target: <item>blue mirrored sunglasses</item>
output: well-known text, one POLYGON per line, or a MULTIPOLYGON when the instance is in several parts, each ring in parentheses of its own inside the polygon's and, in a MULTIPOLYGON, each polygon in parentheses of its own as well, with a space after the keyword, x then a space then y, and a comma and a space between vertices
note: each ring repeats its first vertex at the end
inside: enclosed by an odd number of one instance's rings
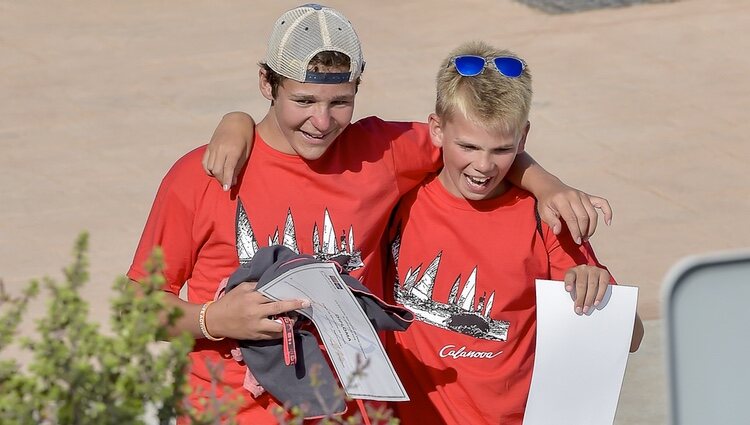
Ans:
POLYGON ((511 78, 518 78, 522 73, 526 66, 525 62, 519 58, 511 56, 506 56, 490 58, 485 58, 480 56, 470 55, 460 55, 451 58, 451 64, 453 64, 460 75, 468 77, 472 77, 482 73, 489 62, 493 64, 497 71, 504 76, 511 78))

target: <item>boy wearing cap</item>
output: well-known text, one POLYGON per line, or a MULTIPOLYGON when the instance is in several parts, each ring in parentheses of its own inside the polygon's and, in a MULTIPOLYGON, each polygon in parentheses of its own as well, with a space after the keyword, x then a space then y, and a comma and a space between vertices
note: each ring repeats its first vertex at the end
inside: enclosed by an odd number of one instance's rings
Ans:
POLYGON ((191 356, 190 383, 194 390, 190 400, 194 407, 201 409, 200 399, 212 388, 208 364, 219 364, 222 374, 217 396, 224 397, 224 385, 234 390, 229 396, 241 399, 238 423, 275 423, 271 410, 278 404, 268 393, 252 395, 242 389, 246 368, 231 358, 237 340, 279 339, 283 327, 268 317, 303 307, 305 300, 271 302, 254 290, 254 283, 243 283, 213 303, 220 282, 234 271, 241 262, 250 261, 261 245, 283 244, 293 250, 328 259, 344 254, 351 257, 346 269, 369 285, 373 293, 381 297, 384 265, 382 242, 390 213, 400 197, 440 166, 439 150, 431 146, 427 126, 417 123, 389 123, 373 117, 350 124, 357 86, 364 64, 358 39, 350 23, 337 11, 317 5, 305 5, 283 14, 274 26, 266 61, 259 71, 261 93, 272 102, 268 112, 257 128, 247 166, 237 177, 238 183, 228 195, 199 170, 205 147, 198 148, 179 159, 162 181, 128 275, 135 282, 147 275, 143 263, 154 246, 160 245, 164 250, 167 300, 185 311, 173 332, 189 331, 197 340, 191 356), (187 285, 188 301, 179 300, 177 295, 183 284, 187 285))
POLYGON ((374 117, 350 125, 358 79, 364 66, 358 40, 349 22, 335 10, 309 5, 289 11, 278 19, 271 37, 267 62, 260 69, 260 92, 272 102, 266 117, 259 123, 247 169, 253 172, 241 175, 229 196, 200 169, 205 146, 189 153, 176 162, 161 183, 127 276, 137 282, 146 275, 144 262, 154 246, 162 246, 165 262, 165 288, 168 302, 185 311, 173 332, 189 331, 196 339, 189 379, 193 392, 189 402, 201 410, 200 399, 211 390, 210 364, 219 364, 222 374, 217 396, 239 397, 242 406, 236 418, 240 424, 276 423, 272 411, 278 404, 267 392, 254 396, 242 389, 247 369, 231 357, 237 340, 275 339, 281 336, 282 326, 267 317, 303 307, 302 301, 271 302, 254 290, 254 283, 243 283, 213 302, 220 283, 243 262, 251 260, 260 245, 282 244, 298 252, 311 254, 323 259, 349 254, 348 271, 365 282, 378 282, 372 292, 382 298, 384 259, 381 244, 390 213, 399 198, 438 166, 439 152, 431 147, 426 126, 407 123, 387 123, 374 117), (299 61, 303 49, 324 50, 305 62, 299 61), (176 297, 184 283, 187 287, 188 301, 181 301, 176 297), (305 45, 313 31, 318 35, 316 45, 305 45), (273 72, 270 64, 300 81, 273 72), (233 390, 229 395, 224 392, 225 385, 233 390))
MULTIPOLYGON (((537 214, 534 196, 510 184, 505 178, 516 155, 522 152, 530 126, 528 118, 532 94, 530 72, 523 61, 510 52, 477 42, 461 45, 444 60, 437 75, 437 98, 435 112, 429 116, 430 137, 443 153, 443 169, 402 198, 392 223, 392 251, 397 278, 391 297, 413 311, 417 319, 406 332, 387 335, 389 353, 412 401, 395 405, 403 424, 429 423, 522 424, 531 377, 535 343, 535 279, 565 280, 569 293, 576 287, 575 311, 582 315, 599 305, 610 282, 610 274, 598 262, 588 242, 577 245, 566 231, 556 236, 537 214)), ((630 351, 637 350, 644 330, 637 315, 630 351)))

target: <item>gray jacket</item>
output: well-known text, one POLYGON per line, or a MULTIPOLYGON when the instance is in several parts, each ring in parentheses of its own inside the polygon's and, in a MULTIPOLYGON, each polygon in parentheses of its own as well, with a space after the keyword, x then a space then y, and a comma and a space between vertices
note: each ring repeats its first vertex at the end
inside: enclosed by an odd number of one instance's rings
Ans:
MULTIPOLYGON (((238 342, 245 363, 257 380, 267 391, 287 408, 298 406, 302 407, 306 418, 320 417, 332 414, 342 414, 346 409, 344 394, 333 374, 319 346, 317 338, 310 332, 300 328, 299 322, 294 331, 294 339, 297 359, 296 363, 286 366, 284 359, 282 340, 243 340, 238 342), (315 387, 311 379, 310 372, 315 365, 319 365, 317 373, 315 387)), ((277 245, 260 249, 249 263, 240 266, 229 278, 226 289, 227 293, 243 282, 258 281, 257 287, 261 287, 283 273, 295 267, 320 261, 311 256, 297 254, 287 247, 277 245)), ((376 297, 358 280, 345 273, 341 273, 342 278, 350 288, 376 330, 383 331, 405 331, 415 317, 408 309, 388 304, 376 297)), ((334 259, 340 265, 349 259, 344 256, 334 259)))

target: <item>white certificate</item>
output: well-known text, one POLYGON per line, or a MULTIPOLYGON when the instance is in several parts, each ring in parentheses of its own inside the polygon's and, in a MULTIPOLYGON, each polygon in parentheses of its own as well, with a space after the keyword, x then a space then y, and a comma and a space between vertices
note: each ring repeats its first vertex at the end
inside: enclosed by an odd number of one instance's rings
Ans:
POLYGON ((600 425, 613 423, 628 356, 636 310, 638 288, 611 284, 602 303, 586 315, 579 316, 574 313, 573 302, 569 293, 565 291, 563 281, 536 280, 537 309, 537 330, 536 353, 530 390, 523 425, 600 425))
POLYGON ((316 327, 334 367, 347 395, 356 399, 391 401, 405 401, 409 399, 402 384, 385 352, 377 333, 349 288, 338 273, 334 265, 329 263, 317 263, 295 267, 257 290, 268 298, 276 300, 303 299, 310 300, 311 306, 300 311, 310 318, 316 327))

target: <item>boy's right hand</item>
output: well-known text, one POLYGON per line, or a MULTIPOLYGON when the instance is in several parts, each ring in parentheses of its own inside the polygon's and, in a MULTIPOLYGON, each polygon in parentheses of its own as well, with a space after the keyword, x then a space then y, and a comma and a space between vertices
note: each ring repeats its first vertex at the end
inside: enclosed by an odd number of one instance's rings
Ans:
POLYGON ((611 278, 609 272, 605 269, 590 265, 579 265, 572 268, 567 271, 564 278, 566 291, 575 296, 574 301, 574 310, 577 315, 587 314, 591 309, 596 307, 600 304, 604 297, 611 278))
POLYGON ((225 115, 215 130, 203 156, 202 163, 205 172, 219 181, 224 191, 228 191, 236 183, 239 172, 247 161, 254 138, 255 122, 248 114, 241 112, 232 112, 225 115))
POLYGON ((265 340, 282 338, 282 325, 270 317, 311 306, 308 300, 295 300, 273 301, 267 298, 257 291, 255 282, 243 282, 211 305, 206 313, 206 325, 210 334, 216 337, 225 337, 240 340, 265 340))

